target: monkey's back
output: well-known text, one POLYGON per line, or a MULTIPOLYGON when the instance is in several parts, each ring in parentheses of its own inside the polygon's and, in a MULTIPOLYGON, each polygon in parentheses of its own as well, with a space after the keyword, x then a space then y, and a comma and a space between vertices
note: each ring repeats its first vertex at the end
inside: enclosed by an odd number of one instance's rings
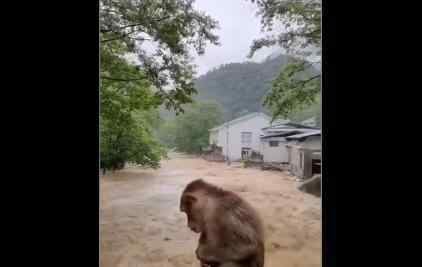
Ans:
POLYGON ((233 235, 237 238, 239 238, 246 242, 254 243, 257 247, 256 253, 249 258, 242 261, 241 266, 250 267, 263 267, 265 259, 265 235, 261 218, 256 209, 247 201, 233 192, 225 190, 224 195, 221 199, 221 208, 224 209, 224 214, 229 217, 223 218, 223 221, 230 220, 232 229, 225 229, 229 231, 224 235, 228 238, 233 235))

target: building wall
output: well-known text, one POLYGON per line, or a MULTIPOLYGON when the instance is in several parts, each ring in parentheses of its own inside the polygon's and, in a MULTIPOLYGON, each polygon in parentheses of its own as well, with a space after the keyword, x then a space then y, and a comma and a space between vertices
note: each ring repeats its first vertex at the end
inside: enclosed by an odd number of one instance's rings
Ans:
POLYGON ((292 173, 296 176, 301 177, 303 176, 303 168, 304 164, 303 159, 303 154, 300 148, 301 148, 300 145, 292 145, 290 151, 290 157, 289 168, 292 173))
POLYGON ((272 141, 278 141, 279 145, 276 147, 271 147, 270 144, 269 140, 266 140, 262 142, 262 150, 263 158, 264 162, 278 162, 276 163, 288 162, 288 152, 286 146, 286 142, 283 138, 279 138, 283 140, 270 140, 272 141))
POLYGON ((312 149, 321 150, 322 145, 321 144, 321 136, 310 136, 303 142, 302 146, 305 148, 312 149))
POLYGON ((310 171, 312 167, 312 150, 321 150, 321 136, 310 136, 305 141, 301 142, 289 142, 290 148, 288 153, 290 158, 289 167, 290 171, 296 176, 300 178, 307 178, 311 175, 310 171))
POLYGON ((218 129, 217 138, 217 146, 222 147, 222 152, 224 156, 228 156, 230 160, 235 161, 241 159, 241 152, 242 148, 241 139, 241 132, 252 132, 252 138, 251 143, 249 147, 253 150, 262 153, 261 148, 260 136, 262 133, 262 128, 269 126, 270 119, 263 117, 265 116, 258 115, 247 120, 241 121, 231 125, 223 127, 218 129))

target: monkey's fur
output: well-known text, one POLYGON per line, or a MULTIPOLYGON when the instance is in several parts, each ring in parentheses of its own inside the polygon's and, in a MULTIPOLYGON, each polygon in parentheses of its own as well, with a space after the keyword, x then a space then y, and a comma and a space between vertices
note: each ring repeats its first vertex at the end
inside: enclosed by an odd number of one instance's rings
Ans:
POLYGON ((264 267, 264 233, 262 223, 260 217, 252 206, 233 192, 222 189, 206 182, 201 179, 197 179, 187 185, 182 194, 180 205, 180 211, 186 212, 188 220, 188 227, 193 231, 197 233, 201 233, 197 248, 195 252, 197 257, 201 262, 201 266, 238 267, 264 267))

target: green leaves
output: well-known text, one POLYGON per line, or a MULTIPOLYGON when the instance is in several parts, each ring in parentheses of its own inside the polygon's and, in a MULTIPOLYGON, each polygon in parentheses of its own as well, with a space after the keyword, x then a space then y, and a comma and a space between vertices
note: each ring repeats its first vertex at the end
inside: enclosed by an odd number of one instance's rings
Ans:
POLYGON ((218 44, 218 37, 212 32, 217 26, 217 22, 210 17, 193 9, 193 0, 138 0, 122 1, 100 0, 100 38, 101 42, 100 69, 101 87, 100 91, 101 129, 101 167, 108 169, 118 169, 123 167, 125 162, 130 161, 155 168, 159 166, 160 158, 166 154, 154 137, 152 128, 157 127, 158 120, 157 107, 163 104, 169 109, 173 109, 177 112, 183 111, 182 105, 192 101, 191 96, 196 92, 192 81, 194 70, 189 52, 191 46, 200 54, 204 52, 206 43, 218 44), (128 62, 125 56, 130 53, 136 56, 139 62, 137 66, 128 62))
POLYGON ((139 114, 135 117, 126 117, 126 120, 112 120, 101 117, 100 122, 100 148, 101 168, 110 169, 121 169, 126 162, 131 162, 154 168, 158 168, 161 157, 165 156, 165 151, 153 136, 150 130, 151 126, 146 117, 151 116, 150 112, 144 112, 143 114, 139 114))
POLYGON ((183 111, 182 105, 191 102, 191 97, 195 92, 192 81, 194 70, 189 52, 191 47, 199 54, 204 54, 206 43, 218 44, 218 38, 213 32, 218 26, 217 22, 210 17, 193 9, 193 0, 143 0, 121 1, 100 0, 100 35, 102 47, 114 55, 122 55, 128 53, 134 53, 140 63, 141 77, 132 71, 120 69, 119 76, 106 76, 107 61, 102 66, 102 79, 108 79, 117 82, 128 82, 138 78, 145 78, 155 89, 155 96, 170 109, 174 109, 178 112, 183 111), (175 93, 166 89, 178 90, 175 93))
POLYGON ((154 115, 158 112, 155 110, 161 102, 154 94, 150 83, 147 79, 143 78, 134 79, 133 81, 121 82, 114 80, 122 77, 121 79, 128 75, 142 77, 143 73, 134 66, 128 63, 117 54, 112 53, 102 46, 101 51, 102 66, 101 73, 104 77, 116 77, 112 79, 102 79, 100 91, 100 149, 101 167, 107 169, 118 169, 123 168, 124 164, 128 161, 155 168, 159 167, 160 158, 165 155, 165 151, 155 139, 151 131, 154 115))
POLYGON ((271 90, 265 98, 264 103, 273 113, 273 119, 280 117, 286 117, 293 112, 297 111, 314 102, 316 97, 320 91, 320 74, 304 75, 308 63, 304 60, 311 55, 320 57, 321 33, 321 0, 285 0, 281 1, 269 0, 255 0, 258 7, 257 14, 261 16, 262 29, 269 32, 273 32, 273 25, 282 24, 285 28, 282 32, 264 37, 253 41, 249 55, 251 58, 256 51, 262 48, 277 45, 283 48, 289 53, 300 59, 293 62, 282 70, 277 78, 273 81, 271 90))
POLYGON ((285 29, 284 31, 276 34, 271 33, 269 36, 256 40, 253 42, 249 56, 252 57, 256 51, 263 47, 278 45, 284 48, 292 54, 300 55, 304 52, 303 49, 310 47, 320 48, 321 38, 321 0, 285 0, 279 1, 271 0, 251 1, 256 2, 258 9, 257 15, 261 16, 262 31, 272 32, 274 25, 282 24, 285 29))
POLYGON ((221 113, 218 106, 212 103, 196 103, 189 106, 185 112, 185 113, 178 116, 174 120, 168 121, 160 128, 160 138, 168 147, 175 147, 180 151, 191 153, 198 153, 204 148, 208 146, 209 136, 208 130, 217 125, 221 120, 221 113))
POLYGON ((271 110, 273 115, 273 119, 280 117, 285 118, 293 112, 301 109, 315 101, 316 97, 320 91, 320 74, 315 74, 313 75, 306 72, 307 63, 303 61, 296 61, 288 65, 283 69, 281 71, 277 78, 273 80, 271 89, 265 98, 264 103, 271 110))

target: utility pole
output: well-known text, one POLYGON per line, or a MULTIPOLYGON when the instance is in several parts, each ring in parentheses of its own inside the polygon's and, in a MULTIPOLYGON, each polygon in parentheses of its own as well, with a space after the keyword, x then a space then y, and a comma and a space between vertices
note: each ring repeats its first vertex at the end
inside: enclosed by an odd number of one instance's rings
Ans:
POLYGON ((230 161, 229 152, 230 152, 229 147, 229 123, 227 123, 226 128, 226 150, 227 156, 226 154, 227 158, 227 164, 230 165, 230 161))

